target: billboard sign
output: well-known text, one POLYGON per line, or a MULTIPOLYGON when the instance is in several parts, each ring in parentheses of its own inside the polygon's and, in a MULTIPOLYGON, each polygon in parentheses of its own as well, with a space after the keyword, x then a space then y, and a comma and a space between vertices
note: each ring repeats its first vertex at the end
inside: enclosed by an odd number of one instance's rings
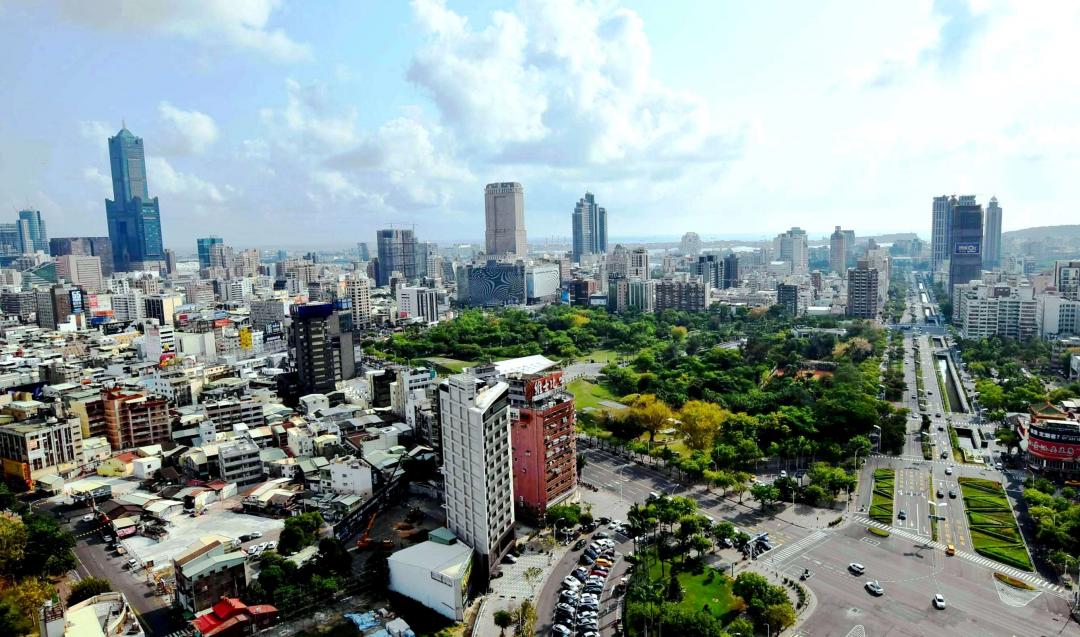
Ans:
POLYGON ((1080 444, 1073 444, 1055 441, 1055 442, 1044 441, 1033 437, 1029 437, 1028 442, 1028 452, 1036 457, 1052 460, 1075 461, 1080 459, 1080 444))
POLYGON ((954 255, 980 255, 981 246, 980 242, 958 242, 954 244, 954 255))

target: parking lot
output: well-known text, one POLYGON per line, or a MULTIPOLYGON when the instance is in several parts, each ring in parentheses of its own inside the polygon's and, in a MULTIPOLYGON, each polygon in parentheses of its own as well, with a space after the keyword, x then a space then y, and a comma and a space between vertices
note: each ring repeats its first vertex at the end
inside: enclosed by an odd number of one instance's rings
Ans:
POLYGON ((550 576, 538 603, 537 633, 567 637, 598 637, 615 634, 618 617, 618 607, 628 566, 622 552, 632 549, 632 545, 618 524, 608 524, 591 534, 584 534, 574 542, 550 576))

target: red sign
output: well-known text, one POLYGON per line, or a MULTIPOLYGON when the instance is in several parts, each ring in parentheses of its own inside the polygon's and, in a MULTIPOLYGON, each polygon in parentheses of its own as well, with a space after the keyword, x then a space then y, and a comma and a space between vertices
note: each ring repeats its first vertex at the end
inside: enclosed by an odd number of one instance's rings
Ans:
POLYGON ((559 371, 537 378, 528 381, 525 388, 525 397, 527 401, 530 401, 536 396, 542 395, 561 387, 563 371, 559 371))
POLYGON ((1033 437, 1029 437, 1028 442, 1028 452, 1038 457, 1051 460, 1075 461, 1080 458, 1080 444, 1076 444, 1057 442, 1042 441, 1033 437))

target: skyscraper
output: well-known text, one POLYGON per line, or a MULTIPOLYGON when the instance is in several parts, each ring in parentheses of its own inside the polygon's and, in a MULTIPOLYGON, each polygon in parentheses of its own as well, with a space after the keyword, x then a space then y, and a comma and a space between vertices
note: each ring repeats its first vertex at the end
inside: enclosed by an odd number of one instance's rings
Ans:
POLYGON ((996 197, 992 197, 985 211, 984 236, 983 243, 983 258, 984 266, 988 268, 998 267, 1001 263, 1001 245, 1002 233, 1001 229, 1002 217, 1002 209, 999 205, 996 197))
POLYGON ((200 268, 207 268, 211 266, 211 252, 212 246, 224 243, 221 237, 214 236, 197 238, 197 246, 200 268))
POLYGON ((417 276, 417 241, 413 231, 409 229, 387 229, 377 231, 377 246, 379 266, 377 273, 377 286, 381 287, 389 284, 390 279, 394 272, 398 272, 408 280, 414 280, 417 276))
POLYGON ((694 273, 700 275, 705 282, 713 289, 722 289, 724 286, 724 260, 719 255, 711 254, 699 256, 697 261, 694 265, 694 273))
POLYGON ((146 269, 159 269, 164 260, 160 214, 158 199, 149 197, 148 190, 143 140, 135 136, 124 127, 113 137, 109 138, 109 148, 114 198, 106 201, 109 235, 113 248, 114 270, 127 271, 146 269))
POLYGON ((953 209, 959 205, 976 205, 976 199, 975 195, 953 196, 943 196, 933 198, 932 219, 931 258, 931 271, 936 272, 945 269, 951 256, 953 209))
POLYGON ((290 308, 292 323, 291 332, 295 353, 295 363, 301 394, 333 392, 338 381, 355 377, 355 363, 352 332, 348 312, 340 313, 331 303, 308 303, 301 305, 295 305, 290 308))
POLYGON ((485 189, 485 217, 486 225, 485 240, 486 254, 491 255, 500 255, 511 254, 523 259, 527 254, 526 232, 524 213, 524 191, 522 185, 516 182, 488 183, 485 189))
POLYGON ((724 257, 723 264, 724 281, 723 288, 729 288, 738 287, 741 281, 740 262, 738 255, 733 252, 724 257))
POLYGON ((806 273, 808 269, 808 256, 807 235, 805 231, 797 227, 793 227, 788 231, 778 235, 775 241, 777 255, 780 260, 791 262, 792 273, 806 273))
POLYGON ((100 258, 102 275, 108 278, 113 272, 113 256, 111 240, 107 237, 66 237, 49 239, 49 252, 51 256, 75 255, 80 256, 96 256, 100 258))
POLYGON ((964 284, 981 277, 982 265, 983 211, 981 205, 974 203, 973 196, 971 203, 959 203, 952 208, 951 217, 949 261, 949 298, 951 299, 954 285, 964 284))
POLYGON ((573 258, 574 262, 580 262, 582 256, 590 254, 602 254, 607 252, 607 216, 606 209, 597 205, 593 193, 586 192, 584 197, 576 204, 572 217, 573 243, 573 258))
POLYGON ((18 214, 18 224, 20 236, 23 242, 21 251, 25 254, 33 253, 38 251, 47 252, 49 248, 46 233, 45 223, 39 210, 20 210, 18 214))
POLYGON ((837 274, 845 273, 846 269, 848 249, 847 244, 847 235, 842 231, 840 226, 835 226, 835 229, 830 238, 830 269, 837 274))
POLYGON ((869 260, 859 260, 856 268, 847 269, 847 302, 846 313, 848 317, 875 319, 879 313, 879 291, 880 275, 878 269, 871 267, 869 260))

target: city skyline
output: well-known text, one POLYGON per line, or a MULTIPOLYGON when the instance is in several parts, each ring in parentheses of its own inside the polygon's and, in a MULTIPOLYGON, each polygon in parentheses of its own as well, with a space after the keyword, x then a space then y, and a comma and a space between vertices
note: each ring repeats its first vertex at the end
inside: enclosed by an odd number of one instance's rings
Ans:
POLYGON ((281 244, 271 219, 295 226, 290 245, 323 244, 331 234, 369 241, 374 228, 416 223, 420 234, 473 241, 483 233, 482 203, 476 195, 485 182, 518 181, 530 190, 528 229, 533 237, 571 236, 566 208, 588 188, 620 215, 611 238, 653 233, 655 215, 664 215, 675 237, 690 228, 707 235, 768 237, 796 224, 818 237, 839 223, 864 235, 898 231, 930 232, 922 211, 927 193, 959 190, 1003 197, 1011 207, 1002 230, 1069 222, 1075 166, 1068 155, 1072 80, 1041 83, 1027 69, 1077 57, 1070 26, 1079 22, 1076 8, 968 7, 963 3, 893 7, 818 5, 790 11, 787 19, 820 26, 768 44, 740 34, 775 28, 770 9, 687 5, 680 19, 647 4, 577 6, 546 14, 530 3, 502 11, 456 3, 419 2, 406 6, 263 5, 234 12, 129 11, 107 24, 73 4, 4 6, 0 29, 9 50, 0 68, 8 77, 50 77, 72 68, 71 80, 46 89, 37 82, 16 82, 0 123, 9 147, 0 166, 0 199, 11 207, 40 209, 57 235, 102 236, 106 228, 96 213, 110 186, 101 140, 126 121, 148 141, 147 171, 164 203, 165 246, 186 249, 205 223, 237 245, 281 244), (961 106, 921 98, 949 87, 983 104, 977 117, 961 106), (873 35, 851 33, 835 15, 842 10, 852 19, 888 25, 873 35), (44 52, 37 42, 56 33, 73 46, 44 52), (704 87, 696 78, 703 63, 726 81, 704 87), (579 34, 588 47, 571 48, 547 34, 579 34), (348 33, 321 29, 330 17, 356 26, 348 33), (110 77, 141 77, 144 82, 117 87, 110 77), (747 77, 740 60, 765 60, 747 77), (782 93, 793 88, 801 93, 798 110, 782 93), (692 37, 708 25, 721 29, 716 37, 692 37), (1057 55, 1032 53, 1032 41, 1057 55), (573 103, 558 91, 563 75, 573 103), (243 95, 231 78, 244 75, 243 95))

